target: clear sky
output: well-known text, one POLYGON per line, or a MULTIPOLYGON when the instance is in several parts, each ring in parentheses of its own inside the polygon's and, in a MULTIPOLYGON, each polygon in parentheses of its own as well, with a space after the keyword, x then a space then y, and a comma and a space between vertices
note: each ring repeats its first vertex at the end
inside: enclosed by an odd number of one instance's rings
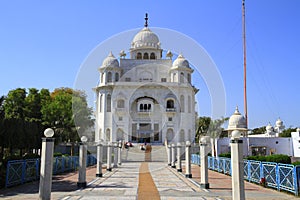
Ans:
MULTIPOLYGON (((208 53, 214 61, 221 74, 226 91, 226 116, 231 116, 237 104, 243 114, 243 65, 242 42, 241 0, 220 1, 216 0, 182 1, 101 1, 92 0, 88 1, 61 0, 41 1, 34 0, 23 1, 12 0, 8 1, 0 0, 0 95, 6 95, 9 90, 19 87, 28 88, 32 87, 53 89, 59 87, 73 87, 76 76, 83 61, 96 46, 111 36, 127 30, 143 27, 145 11, 149 13, 149 26, 167 28, 181 32, 197 41, 208 53)), ((300 1, 296 0, 250 0, 246 0, 247 53, 248 79, 248 107, 249 127, 253 128, 266 125, 269 121, 273 125, 279 116, 287 127, 294 126, 300 126, 300 97, 299 90, 300 80, 299 76, 300 58, 300 1)), ((202 83, 199 89, 200 100, 198 103, 200 115, 210 116, 209 105, 210 97, 202 83)), ((103 61, 99 58, 99 67, 103 61)))

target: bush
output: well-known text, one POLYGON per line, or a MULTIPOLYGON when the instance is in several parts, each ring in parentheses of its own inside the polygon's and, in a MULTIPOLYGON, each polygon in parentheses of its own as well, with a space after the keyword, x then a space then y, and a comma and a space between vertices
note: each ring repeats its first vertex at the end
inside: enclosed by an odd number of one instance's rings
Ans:
POLYGON ((64 155, 60 152, 55 152, 53 155, 53 157, 60 157, 64 155))
POLYGON ((23 159, 33 159, 40 158, 40 155, 36 154, 25 154, 27 155, 23 156, 23 159))
POLYGON ((300 161, 296 161, 296 162, 291 163, 296 166, 299 165, 300 165, 300 161))
POLYGON ((250 160, 254 160, 264 162, 273 162, 287 164, 291 164, 291 160, 289 156, 288 155, 278 154, 273 154, 275 155, 263 156, 248 156, 247 159, 250 160))
POLYGON ((231 158, 231 154, 232 153, 229 152, 225 153, 219 154, 219 157, 222 157, 231 158))

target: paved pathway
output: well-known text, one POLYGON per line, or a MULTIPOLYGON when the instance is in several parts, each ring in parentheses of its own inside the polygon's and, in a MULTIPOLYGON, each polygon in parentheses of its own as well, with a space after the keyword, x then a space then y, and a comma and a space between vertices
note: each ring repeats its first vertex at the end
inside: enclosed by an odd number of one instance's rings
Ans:
MULTIPOLYGON (((132 159, 128 162, 123 163, 119 168, 114 168, 112 172, 106 172, 102 178, 95 178, 96 168, 88 168, 87 175, 88 188, 79 190, 76 187, 78 175, 74 173, 59 176, 55 176, 52 188, 52 199, 71 200, 84 199, 99 199, 103 200, 136 199, 154 199, 156 192, 157 199, 165 200, 204 199, 208 200, 212 199, 216 200, 225 199, 223 200, 231 199, 231 181, 230 177, 213 171, 209 171, 209 177, 210 189, 206 190, 199 188, 196 183, 200 180, 200 171, 199 166, 193 165, 192 167, 193 179, 184 178, 183 174, 179 173, 175 169, 168 167, 164 161, 154 161, 142 162, 142 155, 141 161, 135 162, 132 159), (142 188, 141 179, 141 174, 144 172, 148 173, 147 177, 153 181, 152 189, 155 187, 153 195, 144 190, 143 195, 138 196, 139 192, 142 188)), ((246 199, 256 200, 263 199, 283 200, 288 199, 299 199, 292 195, 265 188, 246 182, 246 199)), ((0 199, 14 199, 18 200, 31 199, 38 199, 38 182, 31 183, 7 189, 0 190, 0 199)), ((155 149, 152 155, 152 161, 154 157, 159 158, 158 152, 154 153, 155 149)), ((132 150, 136 155, 140 152, 136 150, 132 150)))

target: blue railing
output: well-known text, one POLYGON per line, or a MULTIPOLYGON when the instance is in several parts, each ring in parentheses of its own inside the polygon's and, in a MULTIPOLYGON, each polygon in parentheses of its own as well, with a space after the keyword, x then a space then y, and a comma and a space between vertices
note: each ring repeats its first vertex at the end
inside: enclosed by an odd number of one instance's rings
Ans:
MULTIPOLYGON (((265 180, 266 186, 279 190, 287 191, 293 193, 298 196, 299 184, 300 180, 298 178, 300 175, 300 166, 295 166, 287 164, 283 164, 270 162, 263 162, 251 160, 244 160, 244 179, 250 182, 259 183, 263 177, 265 180)), ((213 157, 208 156, 208 169, 214 170, 224 174, 231 175, 231 158, 213 157)), ((191 154, 191 162, 194 164, 201 165, 200 160, 200 156, 196 154, 191 154)))
MULTIPOLYGON (((5 186, 7 187, 11 187, 11 186, 23 184, 30 181, 34 181, 39 179, 40 171, 40 159, 28 159, 24 160, 14 160, 8 161, 7 165, 6 176, 6 182, 5 186)), ((55 157, 53 161, 53 174, 58 174, 66 172, 74 171, 78 168, 79 164, 79 157, 77 156, 69 156, 67 157, 55 157)), ((91 155, 88 155, 87 160, 87 166, 95 165, 96 164, 96 160, 95 156, 91 155)))

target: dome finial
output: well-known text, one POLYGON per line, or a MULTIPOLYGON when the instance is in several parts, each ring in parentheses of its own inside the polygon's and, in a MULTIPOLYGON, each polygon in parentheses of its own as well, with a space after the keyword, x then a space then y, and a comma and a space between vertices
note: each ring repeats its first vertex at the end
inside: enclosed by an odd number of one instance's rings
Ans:
POLYGON ((145 16, 144 20, 145 18, 145 22, 144 26, 147 27, 148 27, 148 12, 147 14, 146 12, 145 16))

